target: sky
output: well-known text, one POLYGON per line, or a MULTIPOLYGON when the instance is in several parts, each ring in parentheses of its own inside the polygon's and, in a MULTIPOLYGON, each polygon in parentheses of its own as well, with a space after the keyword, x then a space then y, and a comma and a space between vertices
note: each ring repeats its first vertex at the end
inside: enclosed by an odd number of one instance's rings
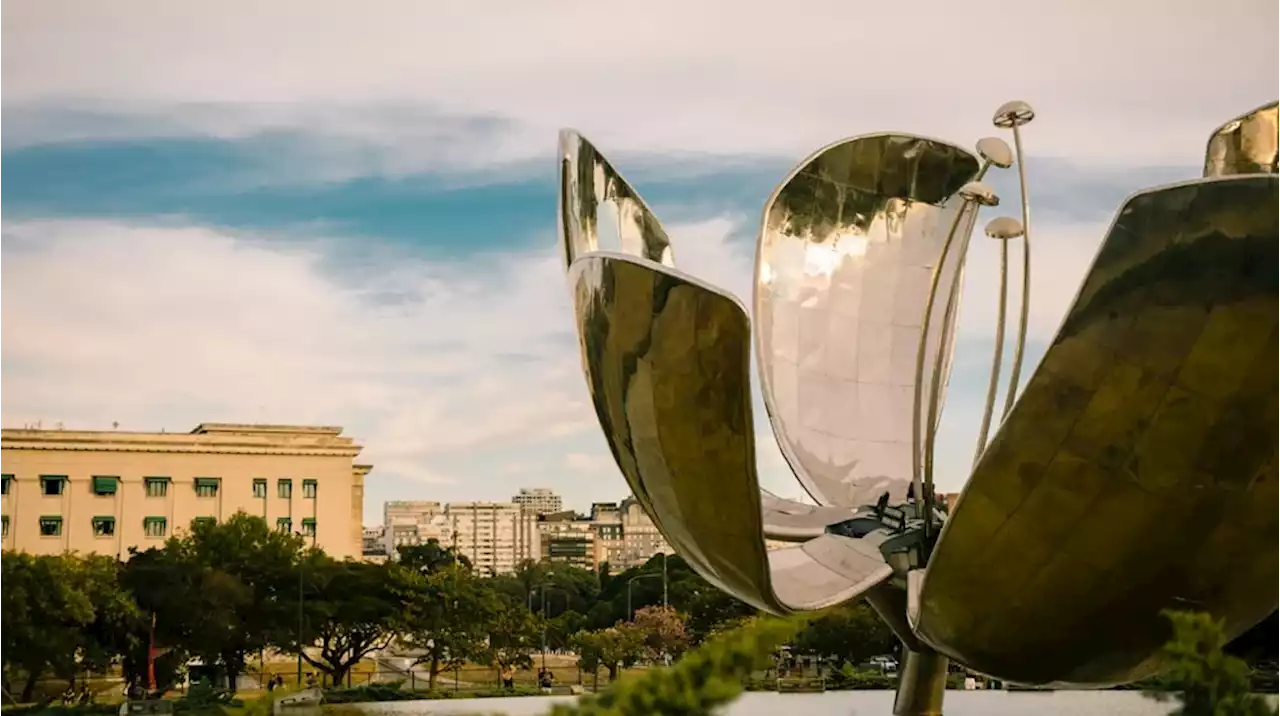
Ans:
MULTIPOLYGON (((365 522, 377 525, 386 499, 505 500, 520 486, 553 487, 576 509, 628 494, 595 419, 580 367, 568 290, 555 248, 556 130, 573 126, 593 141, 651 204, 672 238, 680 267, 750 300, 755 237, 763 204, 777 181, 811 151, 841 137, 891 130, 942 138, 967 147, 993 133, 991 114, 1006 99, 1028 100, 1038 115, 1023 131, 1032 206, 1033 276, 1027 378, 1056 329, 1124 197, 1144 188, 1198 176, 1211 129, 1278 96, 1276 0, 869 2, 554 2, 132 1, 5 0, 2 13, 2 415, 4 427, 61 422, 67 429, 189 430, 202 421, 341 425, 365 447, 361 460, 375 464, 366 487, 365 522)), ((938 487, 958 491, 968 476, 992 352, 999 259, 978 230, 969 259, 956 355, 938 449, 938 487)), ((786 497, 804 496, 775 444, 757 395, 756 430, 761 485, 786 497)), ((1015 171, 990 176, 1003 205, 980 218, 1018 214, 1015 171)))

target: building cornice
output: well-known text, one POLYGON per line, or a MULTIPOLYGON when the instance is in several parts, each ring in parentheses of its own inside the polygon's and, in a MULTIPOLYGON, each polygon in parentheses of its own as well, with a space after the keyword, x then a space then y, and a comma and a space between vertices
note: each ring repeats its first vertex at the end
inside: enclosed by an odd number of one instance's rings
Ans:
POLYGON ((350 438, 339 436, 327 428, 322 432, 265 433, 261 432, 215 433, 147 433, 137 432, 6 429, 0 432, 0 449, 9 450, 88 452, 194 453, 205 454, 310 456, 355 458, 363 449, 350 438))

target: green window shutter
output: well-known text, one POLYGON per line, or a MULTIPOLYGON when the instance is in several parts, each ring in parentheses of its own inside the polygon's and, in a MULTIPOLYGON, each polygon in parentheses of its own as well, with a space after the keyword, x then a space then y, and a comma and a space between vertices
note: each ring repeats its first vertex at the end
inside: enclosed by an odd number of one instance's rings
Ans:
POLYGON ((196 477, 194 483, 196 488, 213 488, 215 489, 219 486, 220 478, 196 477))
POLYGON ((165 536, 167 524, 167 518, 158 516, 149 516, 143 518, 144 534, 148 537, 161 537, 165 536))
POLYGON ((277 518, 277 529, 280 531, 292 531, 292 520, 289 518, 282 518, 277 518))
POLYGON ((39 527, 41 536, 60 536, 62 532, 62 516, 49 515, 39 517, 39 527))
POLYGON ((309 525, 313 526, 317 523, 315 518, 302 518, 302 525, 309 525))
POLYGON ((3 494, 9 494, 10 488, 10 484, 13 478, 13 474, 5 474, 2 476, 3 486, 3 494))
POLYGON ((200 517, 197 517, 192 520, 192 526, 210 526, 216 524, 216 518, 207 516, 200 517))
POLYGON ((115 523, 116 521, 114 516, 95 516, 92 520, 92 525, 95 536, 113 536, 115 533, 115 523))
POLYGON ((317 497, 317 480, 313 479, 304 479, 302 483, 303 496, 304 498, 313 499, 317 497))
POLYGON ((115 476, 93 476, 92 481, 92 486, 93 492, 97 495, 111 495, 116 494, 119 478, 115 476))
POLYGON ((253 495, 254 498, 267 498, 267 480, 264 478, 254 478, 252 483, 253 495))

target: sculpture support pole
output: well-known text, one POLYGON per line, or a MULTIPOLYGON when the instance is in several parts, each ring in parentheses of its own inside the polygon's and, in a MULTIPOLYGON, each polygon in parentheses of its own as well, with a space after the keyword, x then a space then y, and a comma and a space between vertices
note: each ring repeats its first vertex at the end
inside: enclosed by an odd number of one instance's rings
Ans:
POLYGON ((1028 326, 1031 278, 1030 269, 1030 240, 1029 201, 1027 192, 1026 177, 1019 125, 1015 123, 1012 127, 1020 187, 1023 236, 1023 253, 1021 310, 1008 390, 1002 415, 1007 415, 1013 406, 1017 392, 1023 360, 1026 337, 1028 326))
POLYGON ((893 710, 894 716, 941 716, 949 664, 948 658, 930 649, 919 651, 910 650, 904 646, 903 651, 904 658, 900 668, 898 685, 893 710))
POLYGON ((986 446, 1000 376, 1006 320, 1008 269, 1008 241, 1000 241, 1001 251, 999 293, 995 347, 988 390, 978 436, 978 440, 974 458, 974 466, 978 462, 986 446))
MULTIPOLYGON (((923 384, 928 331, 937 296, 941 276, 957 230, 969 209, 967 198, 962 198, 962 202, 943 243, 937 266, 932 273, 930 287, 922 320, 921 336, 916 357, 913 403, 912 440, 913 490, 918 504, 923 504, 924 473, 928 468, 928 452, 922 449, 929 437, 921 433, 933 433, 921 429, 923 406, 923 384), (925 464, 922 470, 922 458, 925 464)), ((924 528, 927 537, 931 531, 931 520, 926 519, 924 528)), ((932 414, 929 418, 931 427, 933 422, 932 414)))

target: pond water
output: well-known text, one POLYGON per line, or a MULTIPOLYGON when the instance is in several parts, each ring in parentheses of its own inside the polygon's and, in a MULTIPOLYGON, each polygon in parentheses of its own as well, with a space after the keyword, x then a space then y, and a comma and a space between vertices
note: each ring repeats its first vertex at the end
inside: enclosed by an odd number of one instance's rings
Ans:
MULTIPOLYGON (((1167 716, 1174 708, 1174 704, 1152 701, 1133 691, 1064 691, 1048 692, 948 691, 944 712, 950 716, 1167 716)), ((763 692, 746 693, 722 712, 726 716, 773 716, 788 713, 810 716, 886 716, 891 713, 894 693, 890 691, 842 691, 817 694, 782 694, 763 692)), ((344 708, 357 708, 370 716, 424 716, 440 714, 505 714, 509 716, 533 716, 544 713, 555 703, 572 701, 573 697, 522 697, 396 702, 344 705, 344 708)))

